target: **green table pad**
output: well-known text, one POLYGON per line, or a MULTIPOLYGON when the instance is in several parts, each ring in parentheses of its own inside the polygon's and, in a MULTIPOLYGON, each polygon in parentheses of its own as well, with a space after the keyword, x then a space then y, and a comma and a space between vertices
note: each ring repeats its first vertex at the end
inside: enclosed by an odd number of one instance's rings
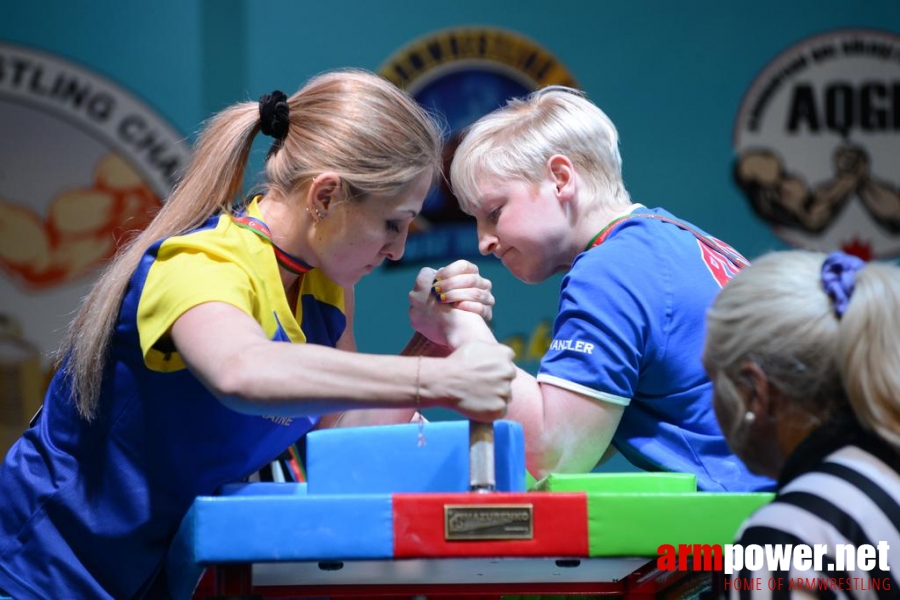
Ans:
POLYGON ((607 493, 587 492, 589 556, 657 556, 659 547, 665 544, 677 547, 681 544, 723 544, 733 543, 738 528, 747 517, 774 498, 773 493, 725 493, 703 492, 681 493, 607 493))
POLYGON ((537 482, 532 489, 536 491, 569 492, 633 493, 637 492, 652 493, 691 493, 697 491, 696 476, 692 474, 660 472, 650 473, 636 472, 634 473, 597 473, 575 474, 551 474, 537 482))

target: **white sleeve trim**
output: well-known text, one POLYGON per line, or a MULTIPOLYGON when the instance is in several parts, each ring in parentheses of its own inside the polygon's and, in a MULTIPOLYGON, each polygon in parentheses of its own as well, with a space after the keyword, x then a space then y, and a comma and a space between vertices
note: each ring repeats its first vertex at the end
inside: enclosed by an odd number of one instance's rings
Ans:
POLYGON ((596 400, 602 401, 622 406, 627 406, 632 402, 630 398, 623 397, 598 391, 570 381, 546 374, 539 374, 536 378, 539 383, 545 383, 584 395, 596 400))

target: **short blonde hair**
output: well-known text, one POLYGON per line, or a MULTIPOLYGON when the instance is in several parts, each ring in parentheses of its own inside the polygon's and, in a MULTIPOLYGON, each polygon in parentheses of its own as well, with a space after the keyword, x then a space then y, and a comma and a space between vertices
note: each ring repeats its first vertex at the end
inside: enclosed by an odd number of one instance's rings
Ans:
POLYGON ((614 204, 631 203, 622 178, 622 164, 617 130, 606 114, 577 90, 560 86, 552 86, 534 92, 524 99, 512 99, 504 106, 481 118, 467 129, 454 157, 450 171, 452 188, 463 209, 468 212, 478 206, 479 184, 483 177, 495 177, 501 180, 537 183, 546 175, 546 161, 555 154, 568 156, 597 197, 608 198, 614 204))

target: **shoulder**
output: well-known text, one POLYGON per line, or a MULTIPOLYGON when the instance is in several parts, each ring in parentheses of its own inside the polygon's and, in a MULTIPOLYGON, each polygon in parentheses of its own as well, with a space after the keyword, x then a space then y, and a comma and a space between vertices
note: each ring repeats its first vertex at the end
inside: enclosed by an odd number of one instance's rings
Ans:
POLYGON ((788 499, 787 502, 780 493, 773 501, 759 509, 743 523, 736 537, 739 544, 788 544, 809 543, 813 541, 823 542, 832 535, 833 529, 827 522, 788 499))
POLYGON ((312 296, 318 301, 337 307, 343 312, 347 312, 347 306, 348 302, 352 302, 352 291, 349 298, 347 291, 341 286, 331 280, 319 269, 314 269, 304 276, 301 288, 301 296, 312 296))
POLYGON ((866 543, 876 531, 886 534, 893 528, 893 536, 900 541, 900 534, 885 515, 900 514, 900 478, 894 470, 857 446, 848 445, 830 454, 818 465, 793 479, 780 490, 774 500, 755 513, 744 526, 742 537, 751 536, 751 542, 764 543, 775 531, 820 543, 837 543, 849 540, 855 543, 866 543))
POLYGON ((157 243, 157 252, 161 258, 184 253, 229 254, 245 253, 248 247, 252 247, 258 238, 249 232, 235 225, 228 216, 221 215, 209 218, 202 226, 185 233, 171 236, 157 243))
POLYGON ((695 236, 691 231, 706 235, 691 224, 676 217, 670 213, 660 208, 647 208, 640 206, 631 213, 612 222, 602 242, 580 254, 575 261, 593 263, 603 261, 611 257, 620 259, 624 263, 629 263, 653 261, 657 262, 664 261, 667 255, 663 250, 670 249, 673 245, 695 240, 695 236))
POLYGON ((192 278, 196 277, 199 284, 215 283, 220 278, 239 279, 259 289, 280 287, 280 279, 271 249, 264 240, 247 230, 236 226, 226 214, 210 219, 200 227, 185 233, 169 237, 161 241, 144 256, 144 267, 149 270, 148 278, 154 280, 174 278, 185 284, 191 284, 192 278))
POLYGON ((602 243, 586 250, 577 256, 567 276, 568 283, 580 283, 592 287, 614 285, 626 288, 638 287, 642 284, 654 286, 660 280, 668 277, 669 267, 679 258, 671 251, 678 240, 672 237, 684 232, 660 219, 672 216, 661 209, 651 209, 639 207, 629 217, 613 226, 602 243))

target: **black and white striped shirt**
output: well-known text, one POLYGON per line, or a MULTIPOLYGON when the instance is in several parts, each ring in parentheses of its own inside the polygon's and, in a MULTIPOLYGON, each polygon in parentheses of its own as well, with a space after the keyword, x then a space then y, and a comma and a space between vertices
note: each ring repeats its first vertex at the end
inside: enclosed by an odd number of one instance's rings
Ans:
POLYGON ((795 563, 783 564, 783 571, 764 563, 759 570, 744 570, 732 577, 729 592, 732 598, 835 598, 839 599, 900 598, 900 453, 874 434, 864 431, 851 415, 841 418, 812 433, 788 459, 779 481, 778 492, 774 500, 754 513, 741 527, 736 543, 746 547, 753 544, 763 547, 774 544, 815 546, 824 544, 821 571, 797 569, 795 563), (866 544, 881 550, 869 563, 870 571, 848 561, 851 554, 856 564, 856 550, 866 544), (734 577, 750 580, 762 589, 735 590, 734 577), (840 549, 844 551, 840 561, 837 553, 840 549))

